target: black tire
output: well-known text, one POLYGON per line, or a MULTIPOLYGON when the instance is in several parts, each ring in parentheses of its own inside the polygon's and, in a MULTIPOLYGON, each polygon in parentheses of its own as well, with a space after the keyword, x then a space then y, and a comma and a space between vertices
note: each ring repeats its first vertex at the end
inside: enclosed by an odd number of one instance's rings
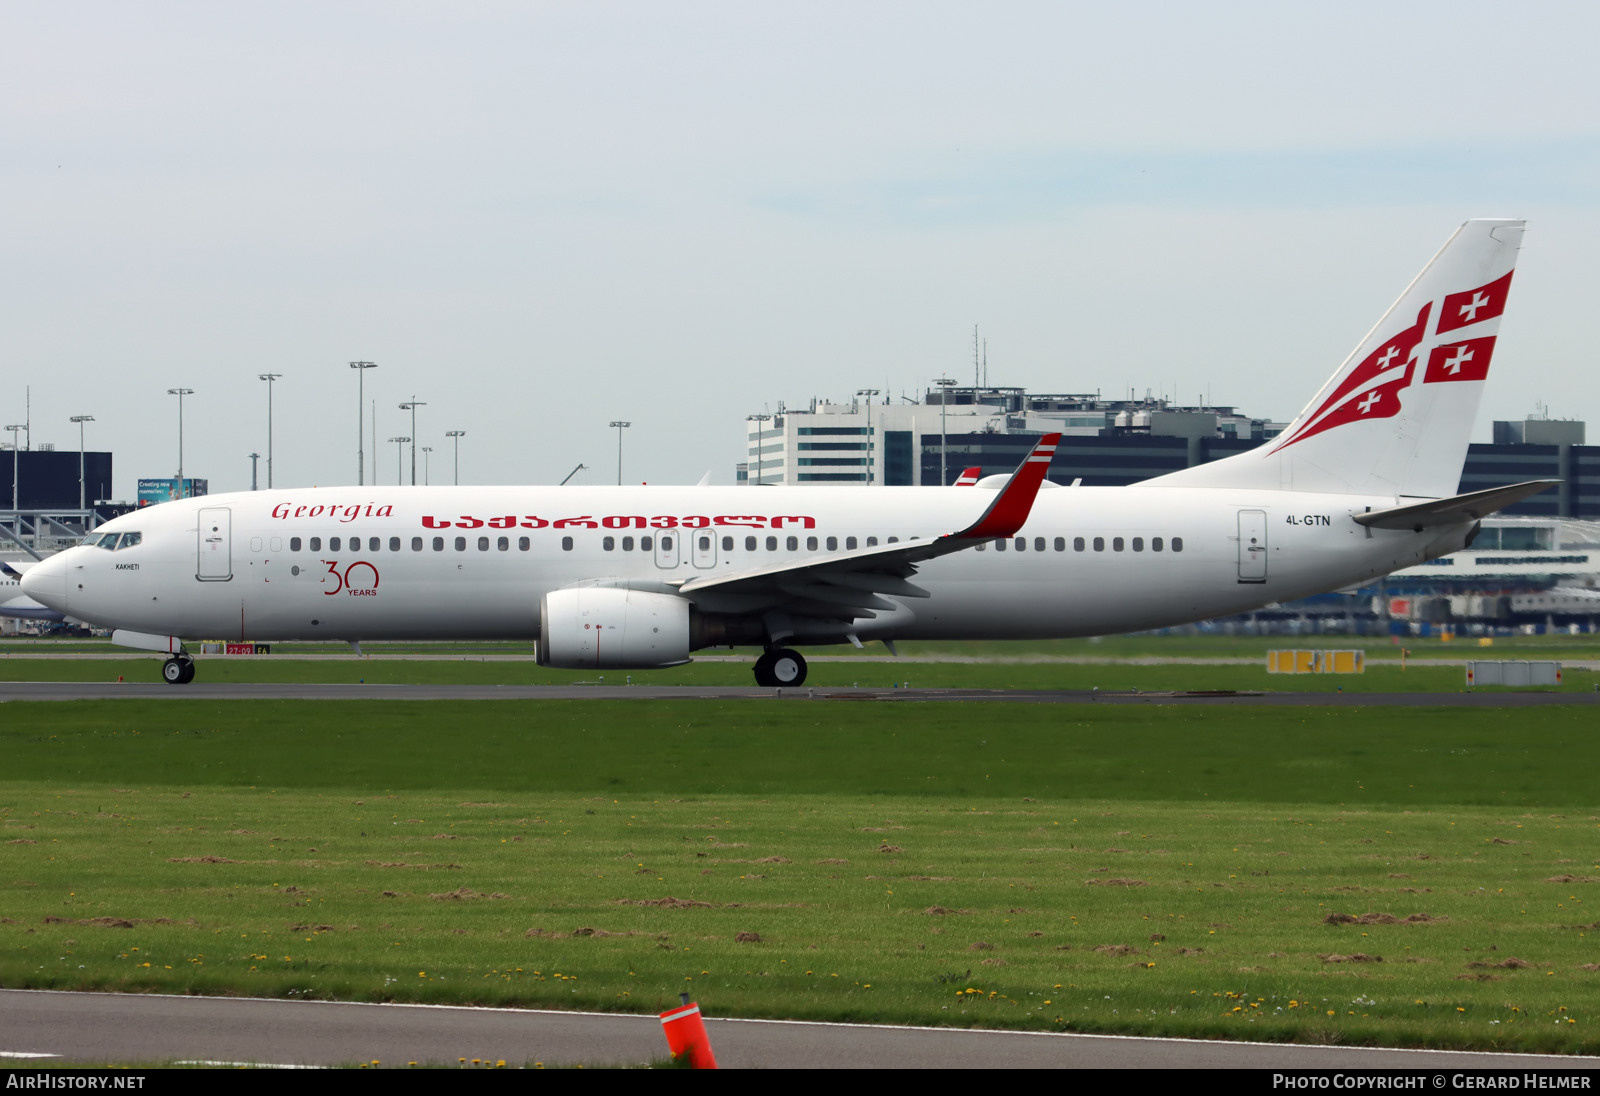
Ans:
POLYGON ((180 659, 183 666, 183 675, 179 683, 182 684, 188 684, 193 681, 196 673, 195 665, 192 659, 185 657, 180 659))
POLYGON ((192 659, 179 656, 173 656, 164 662, 161 670, 163 679, 167 684, 181 685, 190 683, 195 677, 195 668, 192 659))

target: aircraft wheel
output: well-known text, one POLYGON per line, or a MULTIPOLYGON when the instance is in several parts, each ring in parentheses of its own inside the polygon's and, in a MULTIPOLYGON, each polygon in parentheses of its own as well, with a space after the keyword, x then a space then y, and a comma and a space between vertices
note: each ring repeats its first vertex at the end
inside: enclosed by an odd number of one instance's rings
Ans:
POLYGON ((803 685, 807 675, 807 665, 805 659, 795 650, 784 648, 767 652, 762 658, 766 663, 767 682, 760 682, 758 662, 758 682, 775 687, 791 687, 803 685))
POLYGON ((195 671, 192 659, 175 656, 166 660, 162 667, 162 677, 169 684, 187 684, 193 680, 195 671))

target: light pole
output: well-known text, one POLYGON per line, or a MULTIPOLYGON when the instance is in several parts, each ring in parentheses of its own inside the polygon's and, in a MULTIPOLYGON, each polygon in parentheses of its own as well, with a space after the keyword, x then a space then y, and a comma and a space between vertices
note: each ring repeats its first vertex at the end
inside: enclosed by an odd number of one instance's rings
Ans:
POLYGON ((617 429, 618 433, 618 465, 617 482, 620 487, 622 480, 622 430, 631 426, 631 422, 616 420, 609 422, 609 426, 617 429))
POLYGON ((413 432, 412 436, 411 465, 411 485, 415 486, 415 471, 416 445, 414 440, 416 436, 416 407, 425 406, 426 402, 416 401, 414 397, 412 401, 401 403, 399 409, 411 411, 413 432))
POLYGON ((866 456, 867 466, 867 485, 871 485, 873 481, 873 437, 871 425, 871 416, 872 398, 881 393, 878 389, 863 389, 856 392, 857 397, 867 397, 867 452, 866 456))
POLYGON ((377 367, 376 363, 368 361, 353 361, 349 363, 350 368, 358 371, 358 485, 364 485, 364 445, 363 434, 365 405, 363 393, 364 381, 364 371, 377 367))
POLYGON ((91 421, 95 421, 92 415, 71 416, 70 421, 80 424, 80 510, 86 509, 85 468, 85 445, 84 424, 91 421))
POLYGON ((430 476, 429 471, 430 463, 429 456, 433 450, 432 447, 423 446, 421 450, 424 455, 424 471, 425 475, 424 480, 425 485, 430 484, 430 476))
POLYGON ((183 397, 194 393, 194 389, 182 388, 172 388, 167 390, 168 394, 177 395, 179 412, 178 419, 178 484, 179 498, 189 498, 184 479, 183 466, 183 397))
POLYGON ((949 389, 957 382, 953 379, 946 376, 934 379, 934 384, 941 389, 941 465, 940 486, 948 486, 947 461, 946 414, 949 389))
POLYGON ((397 443, 397 485, 403 483, 403 460, 404 444, 413 440, 408 436, 395 436, 388 439, 389 442, 397 443))
POLYGON ((466 431, 462 430, 451 430, 446 432, 446 436, 455 439, 454 464, 454 483, 459 486, 459 438, 465 435, 466 431))
POLYGON ((269 491, 273 486, 273 435, 272 392, 273 382, 283 375, 269 372, 258 375, 260 379, 266 381, 268 385, 268 450, 267 459, 268 485, 269 491))
POLYGON ((14 512, 19 509, 19 467, 18 463, 19 443, 18 434, 26 429, 26 424, 14 424, 3 428, 13 433, 13 440, 11 445, 13 452, 13 491, 12 508, 14 512))
POLYGON ((763 422, 770 420, 773 416, 769 414, 756 414, 747 416, 747 421, 756 422, 756 477, 753 484, 759 486, 761 482, 763 435, 763 422))

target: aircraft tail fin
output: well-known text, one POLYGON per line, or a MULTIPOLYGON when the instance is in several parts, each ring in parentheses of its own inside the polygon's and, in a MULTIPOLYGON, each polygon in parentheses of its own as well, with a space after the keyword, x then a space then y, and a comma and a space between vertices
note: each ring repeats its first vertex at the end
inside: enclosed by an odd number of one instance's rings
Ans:
POLYGON ((1145 481, 1149 485, 1260 488, 1439 499, 1456 494, 1471 432, 1494 350, 1525 222, 1483 219, 1464 223, 1284 432, 1254 450, 1145 481))

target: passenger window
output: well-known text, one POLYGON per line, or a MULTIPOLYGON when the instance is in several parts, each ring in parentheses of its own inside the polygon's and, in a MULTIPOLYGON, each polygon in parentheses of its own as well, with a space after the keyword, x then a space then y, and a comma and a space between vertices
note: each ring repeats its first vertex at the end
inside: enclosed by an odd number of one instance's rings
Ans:
POLYGON ((278 553, 282 551, 282 537, 273 537, 269 539, 268 546, 269 550, 273 553, 278 553))
POLYGON ((411 550, 414 552, 420 552, 424 550, 424 542, 422 537, 413 537, 411 540, 411 550))
POLYGON ((799 542, 797 536, 790 536, 786 538, 785 544, 788 551, 797 551, 799 542))
POLYGON ((444 550, 445 542, 443 537, 434 537, 432 543, 432 551, 439 552, 444 550))
POLYGON ((646 536, 640 538, 640 550, 644 552, 649 552, 653 550, 653 537, 646 536))
POLYGON ((703 535, 698 538, 698 550, 701 552, 708 552, 711 547, 712 539, 708 536, 703 535))
POLYGON ((868 536, 866 539, 866 547, 878 546, 878 539, 874 536, 868 536))
POLYGON ((895 536, 891 536, 887 538, 887 543, 891 544, 899 542, 899 538, 895 536))
POLYGON ((337 537, 330 537, 328 543, 328 548, 330 552, 337 552, 341 550, 341 538, 337 537))
POLYGON ((1007 548, 1007 542, 1004 538, 994 540, 995 551, 1004 552, 1007 548))
POLYGON ((1144 549, 1144 543, 1142 538, 1136 537, 1132 539, 1132 550, 1136 552, 1142 552, 1144 549))
POLYGON ((1015 538, 1015 549, 1019 552, 1025 551, 1027 547, 1027 542, 1026 538, 1020 536, 1015 538))
POLYGON ((747 536, 745 539, 745 551, 755 551, 757 548, 757 538, 753 536, 747 536))
POLYGON ((734 539, 730 536, 724 536, 722 539, 722 551, 732 551, 734 544, 734 539))
POLYGON ((298 537, 290 537, 290 552, 298 552, 302 550, 302 540, 298 537))
POLYGON ((836 551, 838 547, 838 539, 834 536, 829 536, 826 540, 826 547, 828 551, 836 551))
POLYGON ((1103 537, 1095 537, 1093 540, 1093 550, 1096 552, 1103 552, 1105 549, 1105 541, 1103 537))
POLYGON ((1123 537, 1113 538, 1113 551, 1120 552, 1124 550, 1125 544, 1123 537))
POLYGON ((371 537, 368 543, 369 551, 375 553, 382 551, 382 540, 378 537, 371 537))
POLYGON ((621 539, 621 547, 623 551, 630 552, 634 550, 634 538, 630 536, 626 536, 621 539))
POLYGON ((771 551, 776 551, 778 546, 778 541, 776 537, 772 536, 768 536, 766 539, 766 550, 771 551))
POLYGON ((526 552, 530 550, 530 538, 524 536, 519 538, 518 547, 518 551, 526 552))
POLYGON ((602 540, 602 549, 607 552, 615 551, 615 538, 611 536, 605 536, 602 540))
POLYGON ((489 538, 485 536, 480 538, 479 536, 477 546, 479 551, 488 551, 490 546, 489 538))
POLYGON ((262 551, 263 543, 261 537, 252 537, 250 540, 250 550, 254 553, 258 553, 262 551))
POLYGON ((1181 537, 1173 537, 1171 540, 1171 550, 1174 552, 1181 552, 1183 549, 1183 541, 1181 537))
POLYGON ((465 552, 467 545, 466 537, 456 537, 454 540, 454 549, 459 552, 465 552))
POLYGON ((393 552, 397 552, 401 550, 401 538, 395 536, 389 538, 389 550, 393 552))
POLYGON ((807 538, 806 545, 808 551, 816 551, 818 548, 818 538, 812 536, 807 538))
POLYGON ((1064 537, 1055 537, 1053 544, 1054 550, 1057 552, 1064 552, 1066 548, 1066 542, 1064 537))
POLYGON ((855 550, 857 547, 857 537, 851 536, 846 538, 845 545, 847 550, 855 550))
POLYGON ((321 538, 316 537, 309 538, 308 547, 311 552, 319 552, 321 549, 321 538))
POLYGON ((987 546, 987 542, 980 542, 975 545, 975 550, 979 552, 985 551, 987 546))
MULTIPOLYGON (((673 538, 669 536, 661 537, 661 551, 665 553, 669 553, 673 551, 674 545, 673 538)), ((570 538, 565 538, 569 540, 570 538)))
POLYGON ((573 538, 570 536, 564 536, 562 539, 561 546, 563 551, 571 551, 573 548, 573 538))
MULTIPOLYGON (((362 542, 360 537, 350 537, 347 546, 347 550, 351 552, 360 552, 361 548, 362 542)), ((376 544, 376 537, 373 542, 376 544)))
POLYGON ((1155 552, 1161 552, 1163 549, 1163 538, 1157 537, 1151 539, 1151 549, 1155 552))
POLYGON ((1075 537, 1073 541, 1073 549, 1077 552, 1084 552, 1086 545, 1085 538, 1081 537, 1075 537))
POLYGON ((1041 537, 1035 538, 1034 549, 1035 551, 1042 552, 1046 550, 1045 538, 1041 537))
POLYGON ((509 538, 501 535, 497 540, 496 546, 498 551, 505 552, 509 550, 510 545, 509 538))

